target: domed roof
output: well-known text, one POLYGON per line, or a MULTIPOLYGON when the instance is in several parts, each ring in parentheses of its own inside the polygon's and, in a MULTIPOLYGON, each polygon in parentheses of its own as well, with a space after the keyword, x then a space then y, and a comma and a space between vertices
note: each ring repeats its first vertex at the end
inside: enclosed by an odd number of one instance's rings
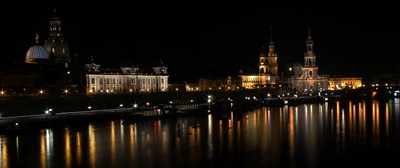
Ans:
POLYGON ((26 57, 25 62, 28 63, 36 64, 40 62, 50 60, 50 56, 49 52, 42 46, 37 44, 29 48, 29 49, 26 54, 26 57))

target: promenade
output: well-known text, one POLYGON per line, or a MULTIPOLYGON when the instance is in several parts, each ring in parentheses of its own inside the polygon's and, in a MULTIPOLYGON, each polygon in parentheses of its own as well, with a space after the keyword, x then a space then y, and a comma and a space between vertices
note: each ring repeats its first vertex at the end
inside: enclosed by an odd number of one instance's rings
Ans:
MULTIPOLYGON (((234 105, 229 110, 249 109, 247 106, 251 105, 255 108, 263 106, 282 106, 286 105, 293 106, 306 103, 322 103, 328 101, 334 101, 349 98, 342 95, 314 96, 297 96, 289 90, 246 90, 247 91, 213 92, 182 92, 160 93, 149 93, 122 95, 112 94, 80 97, 71 95, 70 97, 60 97, 46 98, 48 97, 9 98, 0 100, 0 125, 2 130, 18 130, 27 126, 38 125, 45 123, 49 125, 64 123, 78 123, 83 121, 106 120, 122 118, 123 115, 131 113, 135 104, 139 105, 156 106, 178 100, 192 100, 199 104, 203 104, 210 103, 210 105, 222 100, 233 100, 234 105), (256 103, 245 103, 249 101, 253 101, 256 103)), ((222 110, 222 105, 214 106, 213 109, 222 110)))

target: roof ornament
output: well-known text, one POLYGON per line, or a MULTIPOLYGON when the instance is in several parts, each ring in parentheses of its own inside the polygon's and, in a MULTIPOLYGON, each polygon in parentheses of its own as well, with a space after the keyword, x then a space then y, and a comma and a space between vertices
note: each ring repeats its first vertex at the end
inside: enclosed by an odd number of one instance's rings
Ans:
POLYGON ((38 44, 39 36, 37 33, 35 33, 36 37, 36 44, 38 44))

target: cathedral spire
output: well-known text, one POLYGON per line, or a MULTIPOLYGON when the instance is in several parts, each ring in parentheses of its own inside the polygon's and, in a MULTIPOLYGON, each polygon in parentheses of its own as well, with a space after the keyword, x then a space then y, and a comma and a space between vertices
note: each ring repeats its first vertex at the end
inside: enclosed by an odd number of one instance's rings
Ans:
POLYGON ((273 43, 272 36, 272 27, 270 27, 270 44, 273 43))

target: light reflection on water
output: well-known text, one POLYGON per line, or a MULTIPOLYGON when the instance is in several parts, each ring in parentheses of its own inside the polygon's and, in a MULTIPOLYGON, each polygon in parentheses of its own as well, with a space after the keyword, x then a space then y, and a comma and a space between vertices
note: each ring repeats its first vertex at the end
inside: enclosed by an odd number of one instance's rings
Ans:
POLYGON ((260 167, 266 166, 273 167, 341 167, 349 164, 362 165, 368 165, 372 163, 392 163, 399 155, 399 140, 400 120, 399 98, 387 101, 333 102, 318 104, 305 104, 297 106, 265 107, 244 113, 229 112, 223 115, 212 114, 204 116, 196 116, 173 119, 143 121, 134 123, 125 123, 121 120, 99 123, 76 123, 58 128, 48 128, 37 130, 31 130, 25 134, 0 135, 1 145, 1 168, 22 167, 65 167, 69 168, 80 167, 203 167, 229 166, 260 167))

